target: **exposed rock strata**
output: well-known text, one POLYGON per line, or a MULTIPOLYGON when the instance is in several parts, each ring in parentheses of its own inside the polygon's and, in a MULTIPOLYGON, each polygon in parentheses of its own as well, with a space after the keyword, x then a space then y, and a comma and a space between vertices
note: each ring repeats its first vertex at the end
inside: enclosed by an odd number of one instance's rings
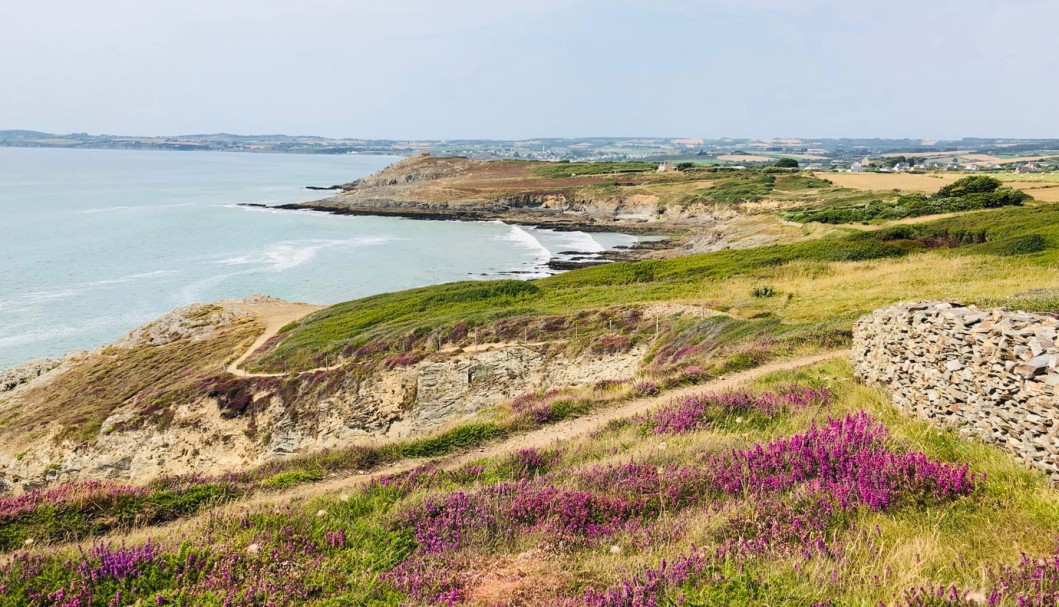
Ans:
MULTIPOLYGON (((164 423, 144 422, 144 405, 134 398, 112 410, 88 439, 72 437, 60 423, 40 423, 38 436, 20 438, 19 444, 0 444, 0 495, 56 483, 89 479, 142 483, 160 476, 196 472, 211 474, 240 469, 296 454, 360 444, 370 444, 429 432, 460 421, 538 387, 575 385, 636 375, 644 354, 643 347, 620 353, 568 355, 547 345, 506 344, 476 351, 443 353, 409 366, 377 370, 365 375, 344 368, 302 374, 294 378, 232 378, 246 383, 260 401, 244 412, 233 415, 201 389, 173 401, 164 423)), ((217 339, 234 322, 246 322, 250 300, 185 307, 130 333, 111 348, 83 355, 87 358, 113 356, 115 352, 144 353, 217 339)), ((0 397, 0 417, 14 415, 27 405, 18 393, 45 385, 62 386, 68 363, 47 374, 49 363, 13 372, 12 377, 31 375, 19 388, 0 397)))
POLYGON ((0 371, 0 394, 12 391, 21 386, 33 381, 59 367, 66 359, 61 358, 44 358, 31 360, 16 366, 0 371))

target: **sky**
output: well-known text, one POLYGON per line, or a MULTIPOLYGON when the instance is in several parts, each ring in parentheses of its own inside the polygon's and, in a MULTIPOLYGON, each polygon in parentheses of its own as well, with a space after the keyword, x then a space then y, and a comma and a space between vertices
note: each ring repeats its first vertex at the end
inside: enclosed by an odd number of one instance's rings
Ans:
POLYGON ((0 129, 152 135, 218 132, 396 139, 426 139, 621 136, 690 137, 897 137, 944 139, 967 137, 1059 137, 1059 1, 1051 0, 475 0, 0 0, 0 129))

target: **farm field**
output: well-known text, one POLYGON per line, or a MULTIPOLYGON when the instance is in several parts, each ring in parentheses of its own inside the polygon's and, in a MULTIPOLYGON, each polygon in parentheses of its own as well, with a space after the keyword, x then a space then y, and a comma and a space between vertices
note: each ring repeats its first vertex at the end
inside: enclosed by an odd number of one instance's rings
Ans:
MULTIPOLYGON (((838 186, 857 190, 878 191, 892 190, 896 189, 909 192, 934 193, 941 187, 955 182, 968 175, 964 173, 936 173, 922 174, 900 173, 858 173, 818 172, 815 175, 822 179, 826 179, 838 186)), ((1051 187, 1051 184, 1059 185, 1059 175, 1031 175, 997 174, 992 176, 1004 181, 1006 185, 1028 193, 1036 199, 1051 202, 1059 201, 1059 188, 1051 187)))

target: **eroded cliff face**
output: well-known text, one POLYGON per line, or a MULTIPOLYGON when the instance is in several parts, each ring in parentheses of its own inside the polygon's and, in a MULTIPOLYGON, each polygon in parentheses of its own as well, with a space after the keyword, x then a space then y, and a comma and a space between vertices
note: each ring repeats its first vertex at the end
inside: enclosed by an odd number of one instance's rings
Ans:
POLYGON ((538 222, 557 227, 628 226, 689 224, 696 225, 716 223, 720 218, 717 210, 694 204, 668 204, 660 202, 658 196, 613 187, 600 189, 591 187, 614 182, 614 175, 596 175, 557 177, 535 176, 531 164, 514 161, 490 161, 448 157, 417 156, 400 161, 374 174, 346 186, 341 194, 322 200, 293 206, 331 211, 338 213, 395 215, 420 218, 493 219, 529 223, 538 222))
MULTIPOLYGON (((135 332, 104 350, 80 355, 22 382, 17 389, 0 396, 0 419, 33 429, 16 437, 7 432, 0 446, 0 493, 14 493, 54 483, 98 478, 142 484, 163 475, 234 471, 291 455, 360 444, 371 444, 430 432, 511 400, 516 395, 545 386, 558 387, 635 376, 644 354, 642 348, 614 354, 583 353, 572 355, 546 344, 500 344, 436 355, 412 365, 367 371, 355 367, 313 371, 294 376, 230 378, 247 392, 246 406, 234 407, 221 395, 209 396, 224 362, 239 356, 259 332, 262 323, 252 315, 256 307, 230 302, 219 306, 185 308, 135 332), (104 410, 105 417, 95 427, 88 413, 57 418, 41 401, 49 391, 58 394, 84 379, 85 366, 102 364, 98 359, 125 356, 121 364, 131 364, 193 345, 218 345, 219 357, 182 370, 195 381, 177 382, 146 399, 131 396, 104 410), (33 415, 52 415, 52 419, 26 420, 33 415)), ((87 412, 100 409, 88 392, 82 405, 87 412)))

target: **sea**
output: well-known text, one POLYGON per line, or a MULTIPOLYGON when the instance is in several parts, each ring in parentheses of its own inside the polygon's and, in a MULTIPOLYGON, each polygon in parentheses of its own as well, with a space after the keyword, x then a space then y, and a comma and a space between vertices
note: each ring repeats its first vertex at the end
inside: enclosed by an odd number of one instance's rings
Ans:
POLYGON ((452 281, 540 277, 550 273, 546 265, 551 258, 576 253, 594 254, 637 243, 638 236, 613 233, 562 232, 490 222, 431 221, 381 217, 358 217, 242 206, 248 204, 276 205, 318 199, 330 194, 305 189, 349 182, 400 160, 390 156, 262 154, 218 152, 0 148, 0 369, 33 359, 107 344, 132 329, 182 305, 265 294, 293 301, 329 304, 375 294, 452 281))

